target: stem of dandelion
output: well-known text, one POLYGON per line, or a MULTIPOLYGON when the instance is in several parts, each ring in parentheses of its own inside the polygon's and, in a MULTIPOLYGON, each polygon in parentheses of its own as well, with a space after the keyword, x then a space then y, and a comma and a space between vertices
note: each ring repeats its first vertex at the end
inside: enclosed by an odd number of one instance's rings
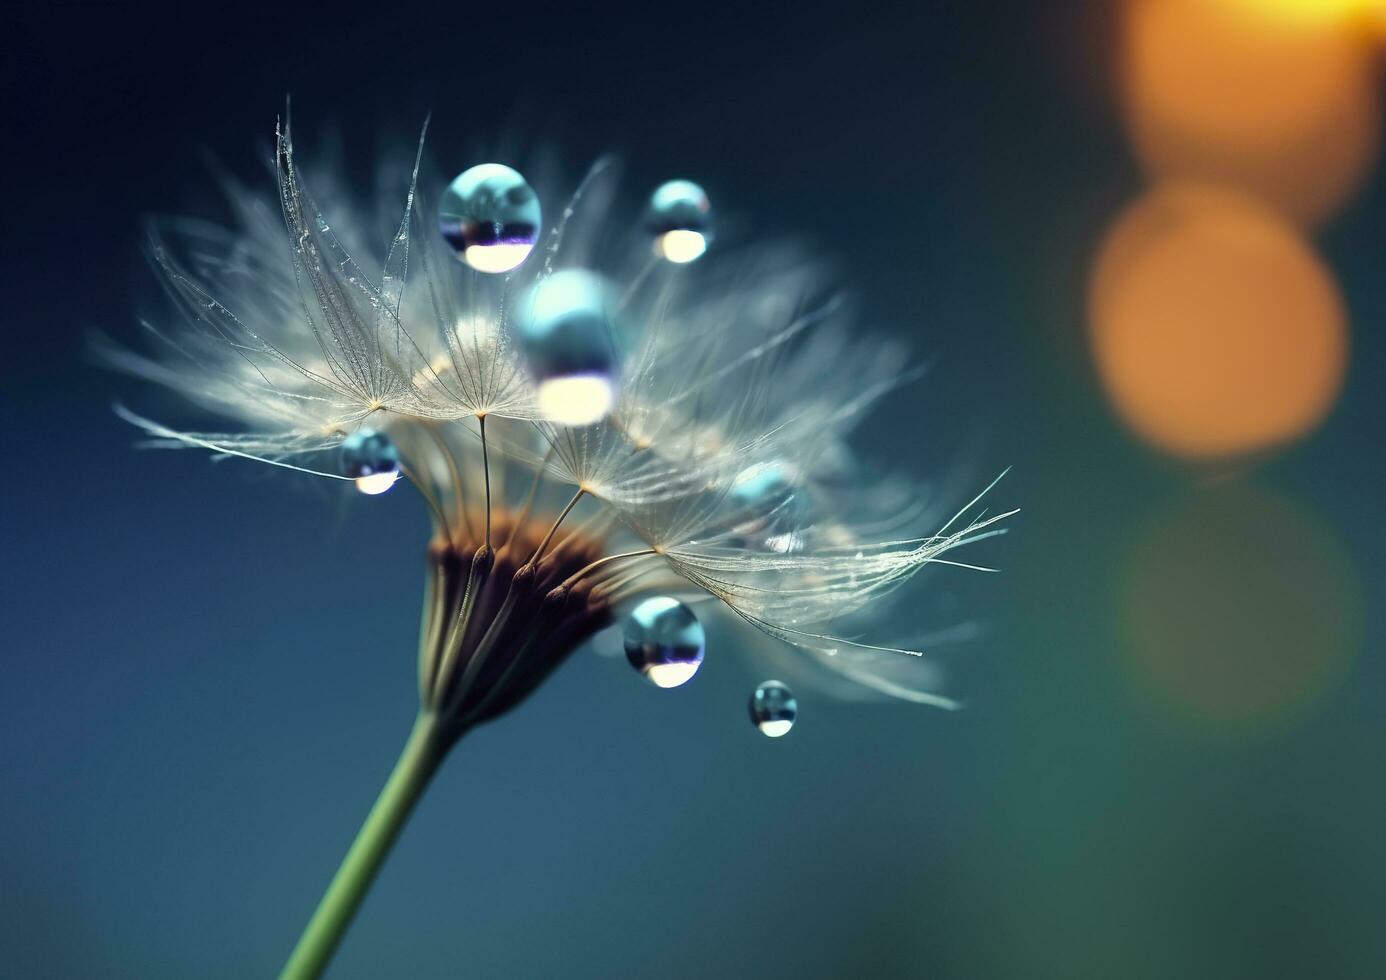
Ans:
POLYGON ((281 973, 280 980, 312 980, 321 976, 406 820, 444 757, 447 744, 441 735, 436 715, 422 711, 392 772, 281 973))
POLYGON ((562 523, 567 516, 586 493, 585 489, 579 488, 566 506, 560 513, 554 523, 529 560, 528 564, 534 565, 542 555, 562 523))
POLYGON ((489 469, 489 462, 485 428, 486 416, 480 414, 479 419, 480 436, 483 455, 483 467, 485 484, 486 514, 485 544, 489 547, 491 543, 491 485, 489 469))

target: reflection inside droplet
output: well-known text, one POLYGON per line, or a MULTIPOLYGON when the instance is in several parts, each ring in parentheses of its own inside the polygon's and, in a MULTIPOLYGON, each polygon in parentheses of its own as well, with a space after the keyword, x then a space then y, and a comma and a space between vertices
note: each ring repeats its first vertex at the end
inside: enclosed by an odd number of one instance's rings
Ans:
POLYGON ((701 232, 690 230, 671 230, 657 237, 654 246, 657 254, 669 261, 678 264, 684 264, 695 260, 706 252, 707 242, 705 237, 701 232))
POLYGON ((398 479, 398 473, 386 472, 359 477, 354 480, 355 487, 362 493, 368 495, 377 495, 385 492, 391 488, 398 479))
POLYGON ((507 272, 516 268, 528 257, 533 247, 533 243, 499 243, 490 245, 469 245, 464 248, 463 254, 466 264, 479 271, 494 274, 507 272))
POLYGON ((652 195, 647 209, 645 222, 648 229, 655 237, 654 247, 657 254, 674 263, 686 263, 695 260, 705 252, 711 236, 712 220, 710 200, 704 190, 696 183, 685 180, 671 180, 660 186, 652 195))
POLYGON ((732 483, 728 497, 733 508, 734 532, 749 542, 781 554, 796 552, 804 546, 804 531, 811 521, 812 510, 806 489, 799 484, 797 469, 786 461, 772 461, 752 465, 738 473, 732 483))
POLYGON ((779 681, 769 680, 759 685, 752 694, 749 705, 750 716, 753 723, 762 734, 772 738, 778 738, 788 733, 794 725, 797 715, 797 701, 788 687, 779 681))
POLYGON ((658 687, 667 689, 680 686, 692 678, 699 669, 700 662, 686 663, 652 664, 645 669, 644 676, 658 687))
POLYGON ((530 255, 539 234, 541 211, 537 195, 517 171, 503 164, 487 163, 472 167, 460 174, 446 189, 439 204, 439 229, 459 258, 478 271, 494 274, 508 272, 519 266, 530 255))
POLYGON ((394 484, 399 474, 399 454, 393 442, 386 433, 368 428, 362 428, 348 435, 343 441, 340 451, 343 474, 354 481, 358 490, 364 494, 375 495, 385 492, 394 484))
POLYGON ((672 688, 684 684, 696 674, 703 660, 705 644, 705 634, 702 626, 687 605, 673 597, 658 596, 645 599, 633 609, 625 623, 624 644, 627 657, 632 666, 654 685, 663 688, 672 688))
POLYGON ((569 425, 589 425, 601 419, 613 406, 618 368, 611 318, 615 304, 610 287, 604 278, 587 270, 573 269, 550 274, 531 287, 521 300, 515 329, 528 369, 536 384, 538 405, 547 418, 569 425))
POLYGON ((536 398, 540 410, 546 417, 570 426, 582 426, 596 423, 606 416, 612 406, 614 398, 614 389, 609 379, 600 375, 578 375, 569 377, 558 377, 541 382, 537 387, 536 398))

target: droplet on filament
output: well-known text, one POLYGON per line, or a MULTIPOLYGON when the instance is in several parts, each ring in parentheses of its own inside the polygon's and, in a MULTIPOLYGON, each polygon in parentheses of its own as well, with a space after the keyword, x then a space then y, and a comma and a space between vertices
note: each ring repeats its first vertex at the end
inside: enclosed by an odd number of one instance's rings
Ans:
POLYGON ((693 261, 704 253, 711 239, 712 227, 711 205, 708 197, 700 186, 688 180, 673 180, 661 185, 652 195, 646 212, 646 226, 654 236, 655 252, 670 262, 681 264, 693 261))
POLYGON ((398 451, 389 436, 383 432, 368 428, 362 428, 348 435, 341 445, 341 462, 343 474, 354 481, 358 491, 368 495, 377 495, 390 489, 398 479, 400 466, 398 451))
POLYGON ((439 229, 459 259, 478 271, 495 274, 509 272, 525 261, 537 241, 541 222, 541 208, 537 195, 518 172, 503 164, 487 163, 468 168, 451 183, 443 195, 439 208, 439 229))
POLYGON ((690 608, 679 600, 665 596, 647 598, 636 606, 627 619, 624 630, 625 651, 630 664, 652 683, 661 688, 670 688, 682 685, 694 676, 702 663, 705 647, 705 631, 690 608))
POLYGON ((603 278, 585 270, 564 270, 536 282, 521 301, 517 330, 519 343, 536 386, 536 399, 544 416, 569 426, 590 425, 604 418, 615 401, 615 383, 618 372, 611 313, 614 308, 613 292, 603 278))

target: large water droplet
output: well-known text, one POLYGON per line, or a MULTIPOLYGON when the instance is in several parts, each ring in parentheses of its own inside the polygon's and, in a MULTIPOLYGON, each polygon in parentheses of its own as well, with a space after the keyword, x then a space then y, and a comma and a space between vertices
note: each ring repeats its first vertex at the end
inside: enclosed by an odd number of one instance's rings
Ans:
POLYGON ((655 237, 654 244, 655 252, 669 261, 680 264, 693 261, 703 254, 712 237, 712 216, 709 198, 698 184, 685 180, 673 180, 662 185, 652 194, 646 213, 646 226, 655 237))
POLYGON ((459 258, 478 271, 489 273, 504 273, 518 267, 530 254, 537 240, 541 223, 541 209, 537 195, 517 171, 503 164, 488 163, 471 167, 452 181, 441 198, 439 209, 439 229, 459 258))
POLYGON ((787 734, 793 726, 797 715, 797 700, 787 686, 775 680, 769 680, 759 685, 752 694, 749 704, 750 716, 753 723, 764 735, 774 738, 787 734))
POLYGON ((705 646, 705 631, 689 607, 675 598, 661 596, 646 599, 637 605, 625 622, 624 643, 628 661, 652 683, 661 688, 670 688, 682 685, 692 678, 702 663, 705 646))
POLYGON ((544 416, 567 425, 590 425, 605 417, 614 403, 618 370, 613 336, 611 312, 615 307, 611 289, 600 275, 581 270, 566 270, 548 276, 533 285, 522 300, 517 325, 519 343, 537 387, 537 402, 544 416))
POLYGON ((399 454, 389 435, 369 428, 362 428, 347 436, 341 446, 341 464, 344 475, 354 480, 358 490, 369 495, 376 495, 384 492, 392 487, 399 475, 399 454))

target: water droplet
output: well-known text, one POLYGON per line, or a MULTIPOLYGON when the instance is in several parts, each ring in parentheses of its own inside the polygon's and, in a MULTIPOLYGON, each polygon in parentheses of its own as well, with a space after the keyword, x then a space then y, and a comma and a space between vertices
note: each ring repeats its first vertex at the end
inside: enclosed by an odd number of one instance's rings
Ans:
POLYGON ((705 630, 687 605, 672 597, 660 596, 646 599, 637 605, 625 622, 624 643, 628 661, 650 682, 661 688, 670 688, 682 685, 692 678, 702 663, 705 646, 705 630))
POLYGON ((348 435, 341 445, 341 464, 344 475, 354 480, 358 490, 370 496, 385 492, 393 485, 399 476, 399 454, 389 435, 369 428, 362 428, 348 435))
POLYGON ((749 704, 750 716, 753 723, 765 736, 777 738, 788 733, 797 718, 797 700, 787 686, 775 680, 769 680, 759 685, 752 694, 749 704))
POLYGON ((460 259, 476 270, 488 273, 504 273, 515 269, 527 258, 537 241, 541 222, 541 209, 537 195, 517 171, 503 164, 489 163, 471 167, 453 180, 444 193, 439 205, 439 225, 442 234, 460 259))
POLYGON ((544 278, 531 287, 521 303, 517 326, 517 337, 537 387, 537 402, 544 416, 569 426, 589 425, 601 420, 610 411, 616 395, 615 383, 618 372, 610 312, 615 306, 611 289, 600 276, 583 270, 565 270, 544 278))
POLYGON ((647 209, 646 226, 655 237, 654 246, 656 253, 669 261, 681 264, 690 262, 703 255, 712 236, 711 206, 707 195, 698 184, 686 180, 673 180, 661 185, 652 195, 647 209))
POLYGON ((729 497, 736 511, 736 532, 752 542, 780 553, 790 553, 802 550, 804 529, 811 519, 811 506, 806 490, 798 484, 796 471, 791 464, 781 461, 756 463, 741 471, 732 482, 729 497))

